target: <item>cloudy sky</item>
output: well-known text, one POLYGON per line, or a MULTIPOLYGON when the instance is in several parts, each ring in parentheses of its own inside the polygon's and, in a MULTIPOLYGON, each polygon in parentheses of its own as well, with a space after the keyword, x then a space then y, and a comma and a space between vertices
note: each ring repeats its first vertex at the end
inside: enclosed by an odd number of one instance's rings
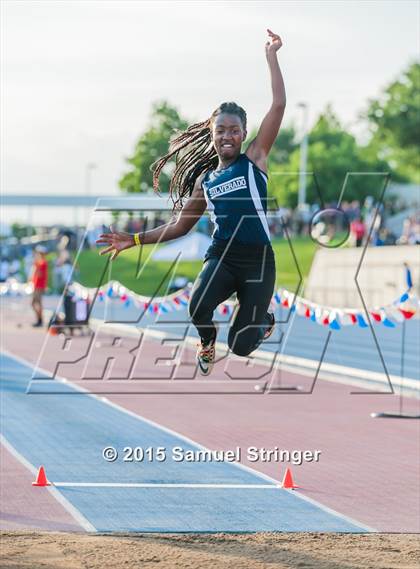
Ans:
POLYGON ((247 109, 251 127, 260 121, 270 102, 270 90, 264 54, 267 26, 280 34, 284 43, 279 55, 288 97, 285 124, 300 120, 297 102, 309 102, 311 122, 329 101, 343 123, 356 133, 360 131, 356 115, 365 108, 367 99, 374 96, 419 54, 419 3, 415 1, 333 1, 210 2, 200 1, 169 2, 123 1, 9 1, 1 2, 2 124, 1 129, 2 191, 10 193, 83 193, 86 164, 92 162, 98 166, 92 173, 92 193, 106 195, 116 193, 118 179, 124 171, 124 158, 132 153, 136 139, 146 127, 152 101, 165 98, 176 105, 186 118, 204 120, 222 100, 235 100, 247 109))

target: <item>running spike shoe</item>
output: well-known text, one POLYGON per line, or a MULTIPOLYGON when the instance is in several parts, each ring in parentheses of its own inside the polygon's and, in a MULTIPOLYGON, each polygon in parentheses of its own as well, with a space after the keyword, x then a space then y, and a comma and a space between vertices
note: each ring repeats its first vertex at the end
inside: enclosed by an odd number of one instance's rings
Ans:
POLYGON ((275 317, 273 313, 267 313, 270 319, 270 323, 264 333, 263 340, 265 340, 269 338, 272 334, 275 328, 275 317))
POLYGON ((196 356, 200 373, 205 376, 210 374, 214 364, 216 355, 215 350, 216 339, 217 333, 212 341, 206 344, 201 341, 198 345, 197 356, 196 356))

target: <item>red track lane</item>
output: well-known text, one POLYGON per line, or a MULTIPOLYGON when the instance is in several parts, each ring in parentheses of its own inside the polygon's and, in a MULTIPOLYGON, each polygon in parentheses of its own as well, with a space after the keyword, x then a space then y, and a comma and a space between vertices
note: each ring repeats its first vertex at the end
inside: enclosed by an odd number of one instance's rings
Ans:
POLYGON ((18 461, 4 446, 0 444, 1 460, 1 491, 0 502, 1 506, 0 523, 0 530, 13 530, 34 529, 54 531, 82 531, 84 530, 46 488, 32 488, 34 477, 29 470, 18 461))
MULTIPOLYGON (((321 450, 319 463, 305 463, 300 466, 274 462, 243 463, 278 480, 282 478, 286 466, 291 466, 296 481, 304 495, 378 530, 388 532, 420 532, 419 445, 419 420, 371 419, 370 412, 398 409, 397 397, 390 395, 350 395, 357 388, 318 380, 312 395, 282 394, 247 395, 227 393, 217 394, 129 394, 139 390, 139 382, 90 382, 78 380, 79 384, 94 391, 111 392, 117 390, 127 392, 123 395, 109 394, 106 398, 129 410, 175 431, 209 448, 222 449, 242 448, 244 459, 249 446, 295 450, 321 450)), ((4 348, 35 365, 45 338, 45 330, 32 330, 29 325, 30 314, 7 310, 6 321, 8 325, 4 348)), ((153 364, 153 356, 162 353, 158 342, 148 340, 142 353, 142 375, 151 377, 161 374, 153 364)), ((56 364, 56 347, 62 341, 57 338, 48 338, 48 349, 41 359, 41 366, 52 371, 56 364)), ((282 371, 282 384, 299 385, 308 390, 310 379, 282 371)), ((58 373, 73 381, 81 378, 82 364, 61 366, 58 373)), ((98 373, 105 361, 99 350, 91 364, 90 373, 98 373)), ((419 401, 405 398, 405 411, 415 413, 419 411, 419 401)), ((222 363, 214 368, 209 383, 224 379, 222 363)), ((242 363, 233 363, 231 369, 247 378, 247 372, 242 363)), ((116 362, 112 373, 122 376, 127 364, 116 362)), ((74 347, 79 345, 81 355, 85 351, 87 339, 75 339, 74 347)), ((188 349, 187 360, 193 361, 194 353, 188 349)), ((103 344, 102 348, 105 352, 111 348, 103 344)), ((123 339, 134 345, 134 339, 123 339)))

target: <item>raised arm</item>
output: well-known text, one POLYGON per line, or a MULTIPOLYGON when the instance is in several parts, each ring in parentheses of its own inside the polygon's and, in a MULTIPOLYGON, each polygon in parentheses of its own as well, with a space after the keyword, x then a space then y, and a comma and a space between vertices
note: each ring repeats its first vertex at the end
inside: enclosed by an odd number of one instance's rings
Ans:
MULTIPOLYGON (((141 244, 150 244, 172 240, 180 237, 189 232, 198 221, 205 211, 207 206, 203 190, 201 186, 202 175, 196 181, 191 197, 187 201, 178 216, 173 218, 169 223, 137 235, 141 244)), ((111 260, 114 260, 120 252, 136 246, 136 242, 135 235, 124 232, 115 232, 111 226, 111 233, 102 234, 95 243, 107 245, 105 249, 101 250, 100 255, 111 253, 111 260)))
POLYGON ((266 42, 266 55, 271 79, 272 95, 272 103, 270 108, 262 122, 256 137, 250 144, 245 154, 258 165, 263 170, 267 170, 267 158, 273 144, 278 134, 283 117, 286 104, 286 97, 284 84, 277 57, 277 52, 282 45, 281 37, 269 30, 267 30, 271 41, 266 42))

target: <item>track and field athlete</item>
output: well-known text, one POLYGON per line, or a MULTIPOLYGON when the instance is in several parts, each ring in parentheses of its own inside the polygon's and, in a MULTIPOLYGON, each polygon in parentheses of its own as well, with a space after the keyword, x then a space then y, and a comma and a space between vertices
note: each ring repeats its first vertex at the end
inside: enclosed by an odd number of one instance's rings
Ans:
POLYGON ((135 246, 172 240, 187 234, 208 208, 215 226, 212 243, 205 256, 202 269, 195 282, 189 304, 189 314, 200 335, 197 357, 200 372, 204 375, 209 374, 214 364, 217 329, 213 321, 213 313, 218 305, 236 293, 238 301, 238 309, 234 316, 228 335, 229 348, 237 355, 247 356, 272 334, 275 324, 274 314, 268 312, 275 284, 275 262, 266 215, 267 207, 267 158, 280 128, 286 104, 285 88, 277 57, 282 42, 279 36, 268 30, 269 38, 264 48, 271 78, 272 96, 271 105, 259 128, 257 135, 242 154, 242 145, 247 135, 247 118, 245 110, 233 102, 222 103, 207 120, 194 124, 171 141, 168 153, 154 163, 154 189, 158 191, 159 175, 168 161, 175 158, 175 165, 170 184, 170 193, 174 206, 174 216, 169 223, 139 234, 132 234, 114 231, 111 226, 111 233, 101 235, 96 243, 108 245, 100 254, 111 253, 111 261, 122 251, 135 246))

